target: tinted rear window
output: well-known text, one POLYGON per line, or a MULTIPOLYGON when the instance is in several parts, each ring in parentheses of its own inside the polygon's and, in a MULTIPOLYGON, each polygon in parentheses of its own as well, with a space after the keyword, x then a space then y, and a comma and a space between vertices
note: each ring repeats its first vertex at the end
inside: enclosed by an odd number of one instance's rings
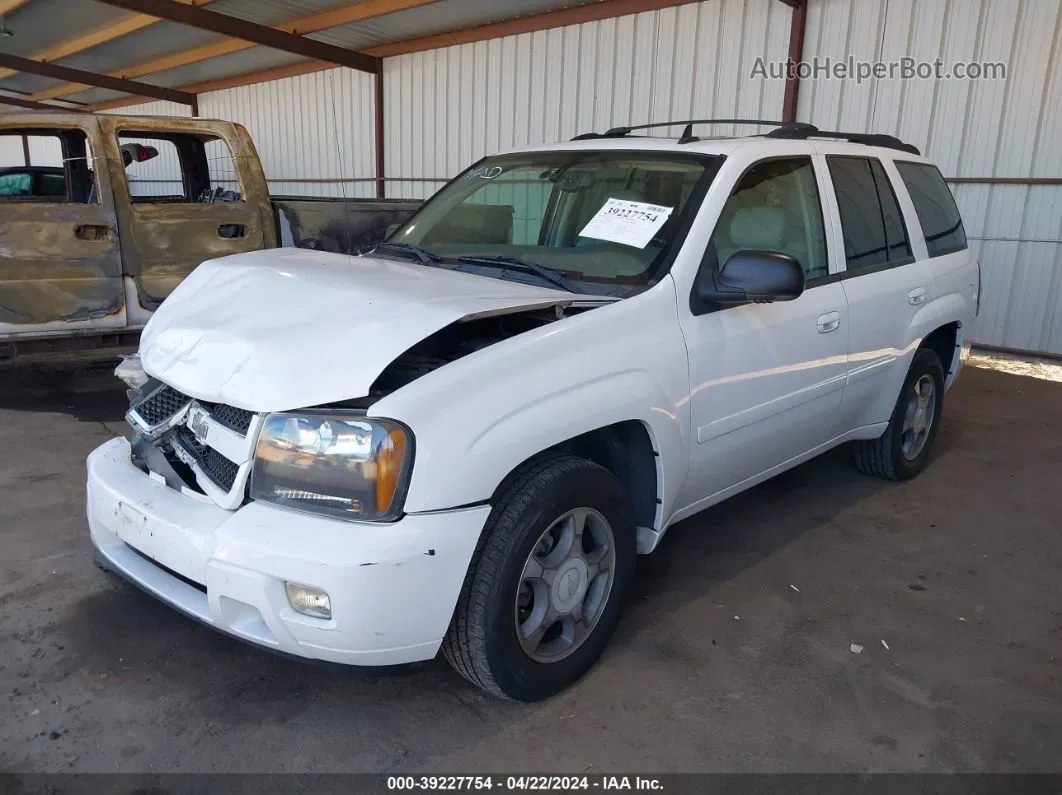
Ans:
POLYGON ((905 224, 893 189, 880 162, 875 159, 870 161, 872 175, 874 179, 882 212, 887 250, 887 261, 891 262, 911 258, 911 250, 905 224))
POLYGON ((912 200, 923 232, 930 258, 966 249, 967 243, 959 212, 948 186, 938 169, 931 165, 896 161, 896 165, 912 200))
POLYGON ((910 258, 910 248, 904 222, 893 191, 879 161, 875 159, 856 157, 837 156, 827 158, 829 170, 836 192, 845 247, 847 269, 851 271, 892 264, 901 264, 910 258))

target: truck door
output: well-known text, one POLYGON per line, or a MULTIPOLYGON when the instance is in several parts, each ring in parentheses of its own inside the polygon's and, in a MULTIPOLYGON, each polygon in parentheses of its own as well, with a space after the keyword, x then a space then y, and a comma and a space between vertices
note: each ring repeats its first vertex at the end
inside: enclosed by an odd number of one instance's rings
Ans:
POLYGON ((95 117, 87 116, 73 120, 52 115, 27 115, 0 121, 0 338, 57 334, 124 327, 127 321, 123 293, 121 256, 111 190, 106 168, 98 168, 98 126, 95 117))
POLYGON ((141 324, 182 279, 203 261, 232 254, 276 246, 276 235, 269 204, 267 186, 247 131, 232 123, 173 118, 144 118, 114 116, 99 118, 114 181, 130 321, 141 324))
POLYGON ((685 503, 706 502, 727 489, 747 485, 752 478, 762 479, 776 467, 819 448, 838 434, 837 415, 844 391, 847 367, 848 306, 836 272, 840 259, 828 256, 821 199, 823 175, 809 155, 764 159, 752 165, 742 174, 722 211, 701 266, 703 271, 720 268, 732 254, 746 250, 779 252, 796 258, 807 273, 804 294, 791 301, 718 307, 695 305, 680 313, 690 359, 692 435, 691 468, 685 503))

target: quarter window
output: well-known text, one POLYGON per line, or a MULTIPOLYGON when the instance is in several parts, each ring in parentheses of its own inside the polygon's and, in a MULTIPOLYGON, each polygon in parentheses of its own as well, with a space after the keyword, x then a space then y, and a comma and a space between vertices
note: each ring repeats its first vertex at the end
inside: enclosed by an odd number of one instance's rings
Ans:
POLYGON ((742 176, 723 209, 711 241, 721 268, 733 254, 743 250, 764 250, 782 253, 794 257, 801 265, 809 280, 827 276, 828 268, 822 212, 812 164, 808 157, 767 160, 754 165, 742 176))
POLYGON ((903 264, 910 260, 911 250, 905 224, 893 190, 880 162, 876 159, 853 157, 828 157, 827 162, 837 196, 848 271, 903 264))
POLYGON ((924 235, 929 257, 935 257, 967 249, 967 242, 959 212, 951 193, 939 170, 931 165, 899 161, 895 163, 913 203, 924 235))

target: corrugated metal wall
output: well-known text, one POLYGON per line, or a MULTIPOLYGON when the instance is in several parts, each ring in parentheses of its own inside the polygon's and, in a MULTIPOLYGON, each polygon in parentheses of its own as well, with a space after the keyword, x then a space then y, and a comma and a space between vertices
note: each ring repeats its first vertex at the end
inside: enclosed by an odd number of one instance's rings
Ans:
POLYGON ((57 137, 44 135, 33 135, 27 136, 27 147, 29 154, 29 163, 26 162, 26 152, 23 146, 22 137, 18 135, 2 135, 0 139, 0 168, 15 166, 62 166, 62 147, 60 141, 57 137))
POLYGON ((151 115, 191 117, 191 109, 188 105, 161 100, 148 102, 127 106, 119 109, 100 111, 104 113, 115 115, 151 115))
MULTIPOLYGON (((783 80, 749 80, 755 58, 766 52, 785 54, 788 43, 790 10, 777 0, 712 0, 662 10, 389 58, 384 62, 385 172, 388 177, 446 180, 483 155, 510 148, 566 139, 583 132, 661 119, 718 117, 777 118, 784 91, 783 80)), ((442 182, 387 182, 387 196, 423 197, 431 194, 442 182)))
MULTIPOLYGON (((810 0, 804 55, 891 61, 907 55, 926 62, 939 58, 946 67, 958 61, 1001 61, 1008 64, 1007 80, 882 80, 863 83, 821 78, 802 81, 798 118, 826 128, 894 133, 918 146, 938 164, 946 177, 1062 177, 1062 0, 856 0, 810 0)), ((984 273, 984 302, 976 338, 979 343, 1062 354, 1062 186, 958 184, 953 186, 973 248, 978 252, 984 273)))
POLYGON ((200 95, 199 110, 202 117, 227 119, 243 124, 252 135, 272 191, 275 195, 292 194, 306 196, 375 197, 375 184, 369 181, 375 174, 373 76, 345 68, 336 69, 200 95))

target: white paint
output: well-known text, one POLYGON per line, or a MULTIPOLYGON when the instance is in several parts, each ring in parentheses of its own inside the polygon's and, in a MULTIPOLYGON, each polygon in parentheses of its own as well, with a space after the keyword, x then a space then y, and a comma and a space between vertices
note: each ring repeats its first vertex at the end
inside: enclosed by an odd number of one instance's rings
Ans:
POLYGON ((236 255, 203 263, 177 287, 155 313, 140 339, 144 370, 188 395, 256 411, 278 411, 362 396, 387 364, 425 336, 466 316, 511 308, 572 302, 571 293, 394 261, 295 249, 277 249, 236 255), (340 361, 346 361, 341 378, 320 377, 340 361), (277 324, 278 310, 285 322, 277 324))
POLYGON ((208 625, 258 645, 302 657, 355 665, 388 665, 433 658, 446 631, 471 554, 490 509, 485 507, 404 518, 382 532, 337 520, 327 520, 255 502, 234 513, 167 488, 132 466, 127 440, 116 438, 96 449, 88 459, 88 518, 92 542, 108 565, 166 603, 208 625), (284 579, 323 588, 329 595, 334 618, 327 620, 304 617, 291 610, 284 595, 284 579), (133 552, 129 544, 175 571, 206 586, 205 594, 163 571, 133 552), (423 600, 426 587, 433 599, 423 600))

